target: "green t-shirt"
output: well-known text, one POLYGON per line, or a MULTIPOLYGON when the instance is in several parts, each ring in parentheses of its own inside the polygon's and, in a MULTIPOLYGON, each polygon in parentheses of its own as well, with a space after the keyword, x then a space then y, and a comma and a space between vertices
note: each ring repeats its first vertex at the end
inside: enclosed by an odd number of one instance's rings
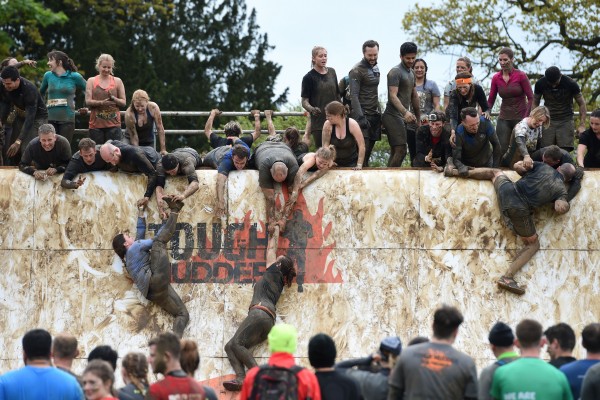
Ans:
POLYGON ((540 400, 572 400, 572 396, 566 376, 558 369, 538 358, 528 358, 518 359, 496 370, 494 374, 491 393, 494 399, 505 400, 519 400, 523 399, 540 400))

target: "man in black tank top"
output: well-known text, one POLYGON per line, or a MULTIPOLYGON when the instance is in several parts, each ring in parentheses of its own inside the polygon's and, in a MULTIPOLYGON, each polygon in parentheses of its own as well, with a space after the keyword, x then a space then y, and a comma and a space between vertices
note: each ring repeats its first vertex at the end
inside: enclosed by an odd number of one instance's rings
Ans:
POLYGON ((276 312, 276 304, 285 286, 290 287, 296 274, 293 262, 288 256, 276 256, 279 234, 279 226, 276 226, 273 234, 270 238, 268 243, 266 261, 267 268, 262 278, 255 284, 253 295, 249 309, 248 315, 240 325, 232 338, 225 346, 225 350, 236 375, 235 379, 223 382, 225 389, 231 391, 240 391, 246 374, 246 369, 258 366, 249 349, 265 341, 271 329, 275 324, 276 312))

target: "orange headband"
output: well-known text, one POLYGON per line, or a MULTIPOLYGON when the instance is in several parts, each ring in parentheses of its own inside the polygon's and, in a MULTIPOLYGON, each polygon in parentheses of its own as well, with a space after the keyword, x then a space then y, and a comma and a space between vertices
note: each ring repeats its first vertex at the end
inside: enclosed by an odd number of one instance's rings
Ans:
POLYGON ((455 79, 456 84, 471 84, 472 82, 472 78, 458 78, 460 79, 455 79))

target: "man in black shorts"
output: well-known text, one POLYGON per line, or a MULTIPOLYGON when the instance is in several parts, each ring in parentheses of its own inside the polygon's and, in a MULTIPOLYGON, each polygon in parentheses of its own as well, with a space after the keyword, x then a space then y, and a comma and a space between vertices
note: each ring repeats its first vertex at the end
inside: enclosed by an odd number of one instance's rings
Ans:
POLYGON ((279 226, 276 226, 273 233, 268 242, 266 261, 267 268, 262 278, 255 284, 253 295, 247 316, 238 328, 232 339, 225 346, 225 350, 236 375, 235 379, 223 382, 225 389, 231 391, 240 391, 246 374, 244 367, 248 369, 258 366, 249 349, 265 341, 271 329, 275 325, 276 313, 276 304, 285 286, 290 287, 296 275, 293 262, 288 256, 276 256, 279 234, 279 226))
POLYGON ((575 173, 575 167, 571 164, 563 164, 556 170, 544 163, 534 162, 532 167, 528 170, 523 166, 524 162, 520 161, 514 165, 515 170, 523 177, 515 183, 499 170, 495 170, 492 179, 497 195, 499 206, 505 221, 509 228, 522 238, 526 246, 518 252, 505 274, 497 282, 499 287, 519 295, 525 294, 525 289, 519 286, 513 276, 529 261, 540 248, 539 240, 537 235, 532 216, 533 209, 542 205, 553 202, 555 211, 559 214, 565 214, 570 208, 567 198, 567 191, 565 183, 569 182, 575 173))
POLYGON ((419 99, 416 89, 413 68, 417 52, 417 45, 411 42, 404 42, 400 48, 400 54, 401 62, 390 70, 387 76, 388 88, 388 101, 382 117, 382 122, 387 133, 391 151, 387 167, 400 167, 406 155, 408 146, 410 159, 412 167, 416 153, 416 132, 420 123, 420 116, 419 99))

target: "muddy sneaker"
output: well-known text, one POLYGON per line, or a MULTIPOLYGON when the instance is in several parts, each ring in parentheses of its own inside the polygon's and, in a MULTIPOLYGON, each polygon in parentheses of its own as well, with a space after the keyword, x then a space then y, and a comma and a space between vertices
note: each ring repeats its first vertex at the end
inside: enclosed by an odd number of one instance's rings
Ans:
POLYGON ((525 289, 520 287, 515 280, 511 277, 503 276, 497 282, 498 286, 503 289, 507 290, 513 293, 518 295, 522 295, 525 293, 525 289))
POLYGON ((242 383, 241 383, 236 380, 232 380, 228 381, 224 381, 223 384, 224 388, 228 391, 232 391, 237 392, 241 391, 242 385, 242 383))
POLYGON ((163 199, 172 212, 176 212, 178 213, 183 208, 184 204, 182 201, 176 200, 169 196, 164 196, 163 199))

